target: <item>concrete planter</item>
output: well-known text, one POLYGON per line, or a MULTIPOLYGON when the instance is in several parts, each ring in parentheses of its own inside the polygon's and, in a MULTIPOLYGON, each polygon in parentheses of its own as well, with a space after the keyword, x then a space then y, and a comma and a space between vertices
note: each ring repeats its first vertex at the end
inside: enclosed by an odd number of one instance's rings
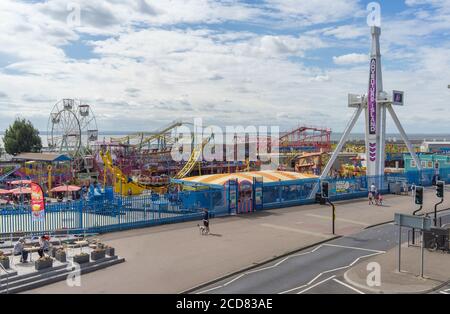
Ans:
POLYGON ((55 258, 56 252, 57 252, 57 248, 53 247, 51 247, 48 252, 48 255, 53 258, 55 258))
POLYGON ((9 269, 10 267, 10 261, 8 257, 7 257, 3 259, 0 259, 0 264, 4 267, 2 268, 9 269))
POLYGON ((35 268, 37 271, 47 269, 52 267, 53 265, 53 259, 51 258, 48 258, 44 259, 40 259, 35 261, 35 268))
POLYGON ((114 256, 115 256, 115 249, 111 247, 107 247, 109 248, 106 248, 106 255, 111 257, 114 256))
POLYGON ((90 255, 84 254, 82 255, 75 255, 73 258, 73 262, 78 264, 82 264, 87 263, 90 261, 89 256, 90 255))
POLYGON ((55 259, 60 262, 62 263, 66 263, 67 261, 67 256, 65 251, 59 250, 61 251, 56 251, 55 255, 55 259))
POLYGON ((94 262, 95 261, 105 258, 106 252, 106 250, 104 249, 98 249, 91 252, 91 258, 94 262))

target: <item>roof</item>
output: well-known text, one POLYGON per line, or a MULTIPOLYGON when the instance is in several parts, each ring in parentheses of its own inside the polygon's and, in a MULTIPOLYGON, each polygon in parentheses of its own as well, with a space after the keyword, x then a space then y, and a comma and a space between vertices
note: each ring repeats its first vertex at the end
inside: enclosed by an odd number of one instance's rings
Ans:
POLYGON ((50 153, 23 153, 13 157, 13 160, 20 161, 32 161, 51 162, 55 162, 70 161, 71 159, 70 157, 64 154, 50 153))
POLYGON ((246 180, 252 182, 254 178, 258 178, 262 177, 264 183, 269 183, 283 181, 289 181, 307 179, 317 178, 317 176, 313 175, 284 171, 255 171, 253 172, 243 172, 227 174, 217 174, 200 176, 185 178, 179 181, 184 181, 192 183, 196 183, 212 185, 222 185, 231 180, 237 180, 242 181, 246 180))

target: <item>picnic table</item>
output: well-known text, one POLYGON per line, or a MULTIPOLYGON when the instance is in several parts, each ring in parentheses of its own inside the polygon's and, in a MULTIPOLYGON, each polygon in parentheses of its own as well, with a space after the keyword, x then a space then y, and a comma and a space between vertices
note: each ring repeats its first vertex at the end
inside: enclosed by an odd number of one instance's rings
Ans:
POLYGON ((24 247, 24 251, 28 252, 30 257, 30 262, 34 261, 33 260, 32 257, 32 253, 35 253, 39 251, 40 247, 33 246, 31 247, 24 247))

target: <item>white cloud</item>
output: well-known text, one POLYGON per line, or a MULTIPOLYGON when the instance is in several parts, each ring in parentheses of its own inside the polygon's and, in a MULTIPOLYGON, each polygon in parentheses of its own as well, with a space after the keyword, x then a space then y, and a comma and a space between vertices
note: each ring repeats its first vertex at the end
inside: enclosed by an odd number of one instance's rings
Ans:
POLYGON ((340 56, 334 56, 333 58, 333 62, 338 65, 350 65, 359 64, 363 63, 368 62, 368 54, 364 54, 350 53, 352 54, 348 54, 340 56))
POLYGON ((367 36, 368 32, 366 27, 361 27, 353 25, 342 25, 344 26, 332 27, 334 28, 329 28, 323 31, 323 34, 327 36, 333 36, 337 38, 338 39, 353 39, 358 38, 363 36, 367 36))
POLYGON ((344 18, 353 17, 360 13, 361 8, 357 0, 267 0, 265 1, 272 10, 278 11, 278 14, 281 14, 284 20, 294 22, 295 24, 306 25, 324 23, 330 23, 344 18))
MULTIPOLYGON (((92 104, 97 115, 100 130, 152 129, 176 118, 188 119, 202 115, 209 123, 228 124, 280 124, 284 129, 299 123, 326 125, 340 131, 351 113, 346 106, 347 92, 361 93, 367 89, 368 55, 357 53, 346 54, 348 50, 361 52, 361 48, 370 48, 368 30, 363 21, 354 28, 347 19, 360 15, 359 1, 296 1, 266 0, 260 7, 233 0, 213 1, 199 0, 155 1, 131 0, 126 2, 114 0, 96 1, 80 0, 82 7, 82 25, 74 30, 66 24, 66 1, 50 0, 43 3, 31 3, 3 0, 0 4, 0 106, 3 116, 1 128, 5 127, 5 117, 14 117, 18 112, 31 118, 44 130, 53 103, 64 97, 78 97, 92 104), (89 60, 73 60, 64 53, 64 44, 77 43, 86 35, 101 35, 106 37, 90 37, 83 43, 91 47, 97 57, 89 60), (320 49, 346 50, 332 59, 340 67, 325 64, 320 49), (233 31, 226 27, 225 21, 239 21, 233 31), (309 26, 308 31, 291 31, 292 26, 309 26), (13 60, 5 65, 1 63, 4 54, 13 60), (326 23, 339 21, 333 28, 326 23)), ((433 121, 433 127, 439 127, 437 122, 443 113, 438 111, 448 105, 447 90, 441 90, 450 82, 449 65, 450 48, 446 42, 427 43, 426 38, 450 30, 445 14, 403 16, 384 20, 382 40, 385 67, 384 76, 386 89, 401 89, 406 91, 407 106, 399 109, 407 127, 415 127, 418 121, 413 112, 422 112, 424 102, 428 106, 427 116, 419 121, 433 121), (403 62, 399 67, 392 60, 403 62)))

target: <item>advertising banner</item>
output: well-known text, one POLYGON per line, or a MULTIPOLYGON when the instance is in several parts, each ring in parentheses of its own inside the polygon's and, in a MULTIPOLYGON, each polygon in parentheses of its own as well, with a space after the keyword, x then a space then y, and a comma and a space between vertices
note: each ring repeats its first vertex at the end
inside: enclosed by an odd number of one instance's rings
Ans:
POLYGON ((238 186, 236 181, 232 180, 231 179, 228 183, 229 193, 229 211, 236 209, 237 203, 237 192, 238 186))
POLYGON ((43 191, 40 185, 39 185, 34 182, 30 184, 31 192, 31 203, 32 215, 33 221, 41 221, 44 219, 45 209, 45 199, 43 191))
POLYGON ((370 65, 370 77, 368 97, 368 104, 369 126, 369 133, 374 136, 377 132, 377 59, 372 57, 370 65))
POLYGON ((263 208, 263 178, 261 177, 256 177, 258 178, 254 178, 253 186, 254 190, 254 206, 255 210, 262 210, 263 208))

